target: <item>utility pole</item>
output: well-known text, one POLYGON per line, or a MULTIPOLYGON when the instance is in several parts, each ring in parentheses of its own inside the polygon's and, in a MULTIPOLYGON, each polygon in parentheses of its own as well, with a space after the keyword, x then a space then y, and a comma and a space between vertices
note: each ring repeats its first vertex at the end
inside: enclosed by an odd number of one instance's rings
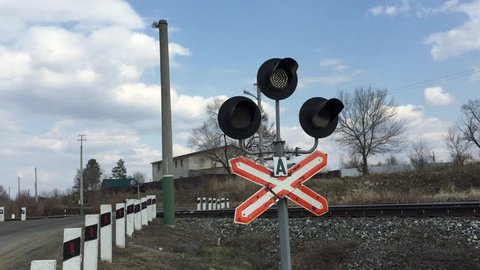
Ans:
POLYGON ((18 189, 17 200, 20 196, 20 177, 18 177, 18 189))
POLYGON ((160 20, 152 23, 152 28, 158 28, 159 32, 160 65, 161 100, 162 137, 162 174, 163 202, 164 219, 163 221, 165 225, 173 227, 175 226, 175 214, 174 191, 173 149, 172 144, 172 132, 171 109, 170 86, 169 61, 168 42, 168 24, 166 20, 160 20))
POLYGON ((38 196, 37 181, 37 169, 35 166, 35 202, 38 203, 38 196))
POLYGON ((80 209, 80 213, 82 216, 84 212, 83 189, 83 146, 83 141, 85 141, 87 140, 83 137, 87 136, 85 134, 81 134, 80 133, 78 141, 80 141, 80 181, 79 185, 80 195, 79 203, 80 209))
POLYGON ((8 191, 9 199, 12 200, 11 197, 11 191, 10 193, 11 189, 11 186, 8 186, 8 191))

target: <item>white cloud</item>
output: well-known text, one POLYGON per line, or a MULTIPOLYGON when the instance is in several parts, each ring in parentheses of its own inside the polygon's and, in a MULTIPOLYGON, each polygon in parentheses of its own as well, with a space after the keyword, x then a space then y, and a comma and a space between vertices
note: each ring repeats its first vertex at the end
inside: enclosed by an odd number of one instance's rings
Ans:
POLYGON ((435 33, 428 36, 425 40, 425 44, 431 45, 431 55, 436 60, 443 60, 452 57, 458 56, 468 52, 480 50, 480 1, 459 4, 457 1, 452 1, 448 2, 448 6, 444 6, 440 10, 443 12, 455 12, 467 15, 468 19, 464 24, 444 32, 435 33))
POLYGON ((400 3, 398 3, 394 5, 380 5, 370 8, 369 11, 372 15, 376 16, 383 15, 392 16, 407 12, 410 10, 410 6, 408 0, 404 0, 400 3))
POLYGON ((347 67, 341 60, 337 59, 329 58, 331 59, 325 59, 320 62, 320 66, 323 67, 329 67, 335 70, 336 71, 342 71, 346 69, 347 67))
POLYGON ((449 93, 445 91, 440 87, 436 86, 438 87, 429 87, 424 90, 424 96, 427 102, 433 105, 450 105, 453 101, 453 96, 449 93))

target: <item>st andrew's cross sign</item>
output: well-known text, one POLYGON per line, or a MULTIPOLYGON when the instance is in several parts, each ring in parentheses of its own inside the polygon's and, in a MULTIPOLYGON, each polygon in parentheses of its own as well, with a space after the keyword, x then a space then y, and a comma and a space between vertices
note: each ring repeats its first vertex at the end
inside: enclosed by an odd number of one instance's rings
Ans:
POLYGON ((319 151, 315 151, 303 160, 295 165, 287 171, 287 176, 275 177, 272 170, 245 157, 237 157, 230 160, 232 172, 246 179, 263 187, 235 209, 234 223, 248 224, 263 213, 280 199, 285 197, 298 204, 314 214, 319 216, 328 212, 328 205, 326 199, 311 189, 303 185, 303 184, 327 165, 327 155, 319 151))

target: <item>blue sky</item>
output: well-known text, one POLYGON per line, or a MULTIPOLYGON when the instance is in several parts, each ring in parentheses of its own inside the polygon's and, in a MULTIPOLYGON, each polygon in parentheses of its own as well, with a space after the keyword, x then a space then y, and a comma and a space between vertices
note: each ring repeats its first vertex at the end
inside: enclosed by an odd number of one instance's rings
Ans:
MULTIPOLYGON (((40 191, 71 188, 79 160, 78 134, 86 134, 84 161, 95 157, 108 176, 118 159, 124 159, 129 173, 140 171, 151 177, 150 162, 161 160, 158 30, 150 28, 153 21, 165 18, 169 24, 170 57, 174 139, 174 154, 184 154, 192 151, 186 143, 191 129, 203 121, 205 106, 216 97, 229 97, 242 94, 243 90, 253 91, 257 69, 265 60, 275 57, 293 57, 299 64, 299 84, 294 94, 282 103, 282 137, 293 147, 311 148, 312 140, 298 127, 298 111, 304 101, 314 96, 335 97, 338 90, 352 91, 357 87, 371 86, 388 89, 398 104, 399 117, 407 122, 407 140, 425 140, 440 160, 448 160, 442 138, 459 117, 460 106, 469 100, 479 98, 480 66, 480 1, 204 1, 93 1, 42 1, 42 6, 35 1, 0 1, 0 159, 1 185, 12 188, 12 196, 16 195, 17 177, 21 177, 22 190, 30 189, 33 195, 34 166, 38 168, 40 191)), ((319 149, 329 154, 329 168, 337 169, 340 157, 347 152, 330 139, 321 140, 319 149)), ((265 100, 266 109, 273 119, 273 102, 265 100)), ((406 151, 394 153, 406 162, 406 151)), ((371 161, 383 160, 382 155, 371 161)))

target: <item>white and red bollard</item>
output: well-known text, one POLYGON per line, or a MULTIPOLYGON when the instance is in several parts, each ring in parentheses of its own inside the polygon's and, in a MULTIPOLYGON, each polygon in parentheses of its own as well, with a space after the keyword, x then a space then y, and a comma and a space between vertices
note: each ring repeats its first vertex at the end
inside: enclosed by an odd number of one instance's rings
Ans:
POLYGON ((64 228, 63 249, 63 265, 62 263, 63 270, 81 270, 81 236, 82 228, 64 228))
POLYGON ((96 270, 98 265, 98 249, 99 243, 98 239, 99 223, 99 214, 93 214, 89 215, 85 215, 84 243, 84 253, 83 270, 96 270))
POLYGON ((102 204, 100 207, 100 260, 112 263, 112 226, 111 222, 112 218, 112 206, 109 204, 102 204))
POLYGON ((0 222, 6 221, 5 220, 5 209, 4 207, 0 207, 0 222))
POLYGON ((30 270, 56 270, 56 266, 57 262, 56 260, 32 260, 30 266, 30 270))
POLYGON ((136 198, 135 202, 134 213, 135 218, 134 222, 134 226, 135 230, 140 230, 142 229, 141 214, 141 200, 137 200, 136 198))
POLYGON ((121 248, 125 248, 125 203, 117 203, 115 209, 116 209, 116 213, 115 218, 116 216, 115 225, 115 242, 117 247, 121 248))
POLYGON ((152 195, 152 202, 153 210, 152 208, 153 216, 152 218, 155 219, 157 216, 157 212, 156 199, 156 195, 152 195))
POLYGON ((151 195, 147 195, 146 197, 147 203, 147 218, 148 222, 151 222, 153 219, 153 215, 152 211, 153 213, 152 197, 151 195))
POLYGON ((26 214, 27 216, 26 211, 26 207, 21 207, 21 221, 26 221, 26 214))
POLYGON ((135 200, 133 199, 127 199, 126 202, 126 235, 129 237, 133 237, 134 228, 135 212, 134 214, 135 200))
POLYGON ((147 208, 147 201, 146 197, 142 197, 141 200, 141 218, 142 226, 148 226, 147 208))

